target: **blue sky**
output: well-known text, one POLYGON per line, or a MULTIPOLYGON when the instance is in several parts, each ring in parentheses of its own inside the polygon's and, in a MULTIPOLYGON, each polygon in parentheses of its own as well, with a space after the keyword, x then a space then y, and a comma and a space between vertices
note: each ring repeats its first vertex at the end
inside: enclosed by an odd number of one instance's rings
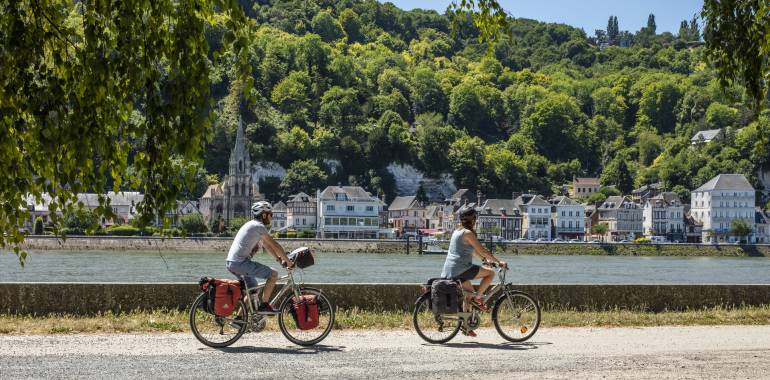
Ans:
MULTIPOLYGON (((573 26, 583 28, 590 37, 596 29, 605 29, 610 15, 618 16, 619 29, 634 32, 646 25, 647 18, 650 13, 655 14, 657 29, 658 33, 668 31, 676 34, 679 29, 680 22, 684 19, 690 20, 695 13, 699 13, 703 5, 703 0, 584 0, 540 0, 536 1, 508 0, 499 0, 502 6, 513 16, 534 19, 539 21, 564 23, 573 26)), ((425 8, 434 9, 442 13, 451 1, 390 0, 401 9, 425 8)))

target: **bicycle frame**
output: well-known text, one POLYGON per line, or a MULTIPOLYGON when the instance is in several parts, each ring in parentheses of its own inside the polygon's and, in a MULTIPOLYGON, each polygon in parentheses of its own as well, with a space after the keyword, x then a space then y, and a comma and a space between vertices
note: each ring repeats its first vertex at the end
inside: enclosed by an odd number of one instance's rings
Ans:
MULTIPOLYGON (((276 285, 280 284, 284 281, 283 286, 273 298, 270 303, 277 306, 275 301, 281 300, 290 290, 294 295, 295 297, 299 297, 300 293, 298 284, 294 280, 293 272, 290 268, 287 275, 278 278, 276 285)), ((256 297, 260 297, 266 283, 262 283, 253 288, 247 288, 244 282, 246 304, 247 302, 249 313, 249 315, 253 316, 257 315, 252 298, 252 292, 253 290, 256 297)))
MULTIPOLYGON (((485 296, 482 298, 484 303, 488 305, 488 301, 499 292, 502 290, 508 296, 508 287, 505 281, 507 270, 507 268, 501 268, 493 267, 489 268, 496 271, 500 282, 492 286, 485 296)), ((459 312, 456 314, 443 315, 443 318, 450 319, 457 319, 468 320, 473 314, 477 314, 481 311, 477 305, 469 302, 471 311, 465 312, 459 312)), ((461 286, 464 303, 467 291, 461 286)), ((510 297, 507 298, 510 303, 510 297)))

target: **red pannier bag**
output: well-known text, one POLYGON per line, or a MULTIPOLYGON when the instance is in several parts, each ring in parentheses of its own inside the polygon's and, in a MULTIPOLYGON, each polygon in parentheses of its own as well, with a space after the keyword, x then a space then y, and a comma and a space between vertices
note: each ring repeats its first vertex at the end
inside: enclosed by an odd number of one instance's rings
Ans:
POLYGON ((315 328, 319 325, 319 318, 318 306, 315 295, 301 295, 298 300, 297 297, 292 297, 293 307, 294 312, 293 314, 296 324, 300 330, 307 330, 315 328))
POLYGON ((199 283, 202 291, 206 292, 208 297, 206 305, 206 310, 220 317, 225 317, 229 316, 234 312, 237 305, 241 298, 240 282, 236 280, 224 279, 214 279, 206 278, 208 281, 201 280, 199 283))

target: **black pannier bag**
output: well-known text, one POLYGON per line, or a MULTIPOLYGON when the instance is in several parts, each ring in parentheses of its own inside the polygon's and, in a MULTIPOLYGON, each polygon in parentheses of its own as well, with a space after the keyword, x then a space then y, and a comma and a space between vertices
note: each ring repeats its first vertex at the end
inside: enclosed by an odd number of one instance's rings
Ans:
POLYGON ((203 304, 204 310, 205 311, 210 314, 214 314, 214 309, 215 301, 216 297, 215 286, 213 286, 215 279, 210 277, 200 277, 198 284, 202 292, 206 294, 206 299, 203 304))
POLYGON ((459 312, 459 286, 456 281, 452 280, 440 279, 432 282, 431 289, 431 307, 434 314, 454 314, 459 312))
POLYGON ((294 250, 286 256, 295 263, 296 267, 302 269, 314 265, 314 258, 311 251, 308 247, 301 247, 294 250))

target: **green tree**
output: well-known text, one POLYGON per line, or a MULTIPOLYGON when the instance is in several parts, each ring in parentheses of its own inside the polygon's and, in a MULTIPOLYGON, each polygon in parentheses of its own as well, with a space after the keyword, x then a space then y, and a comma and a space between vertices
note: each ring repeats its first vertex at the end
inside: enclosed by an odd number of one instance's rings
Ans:
MULTIPOLYGON (((0 112, 5 116, 0 121, 0 171, 5 176, 0 185, 4 207, 0 207, 0 246, 12 245, 22 264, 26 255, 18 246, 24 238, 17 228, 28 215, 23 206, 27 194, 40 201, 44 192, 54 195, 50 207, 52 219, 56 224, 58 211, 73 211, 75 194, 88 190, 105 189, 110 182, 115 191, 125 182, 139 182, 145 195, 138 207, 146 221, 152 220, 155 213, 175 208, 178 185, 171 159, 175 154, 193 160, 198 159, 210 130, 210 67, 207 63, 209 51, 205 33, 207 22, 219 10, 223 12, 231 29, 235 56, 240 57, 247 42, 242 27, 246 17, 236 2, 215 1, 210 2, 158 0, 141 7, 130 1, 111 1, 96 3, 57 1, 25 1, 4 3, 0 17, 0 44, 4 53, 0 56, 0 112), (129 124, 128 119, 138 104, 145 116, 141 124, 129 124), (142 147, 128 160, 132 140, 142 147), (129 163, 135 168, 131 179, 126 174, 129 163)), ((94 211, 99 216, 112 214, 103 195, 94 211)))
POLYGON ((579 156, 581 147, 585 146, 590 141, 582 141, 578 139, 579 130, 584 129, 583 125, 585 116, 581 112, 574 98, 564 94, 552 94, 536 104, 534 112, 522 121, 522 132, 534 141, 538 151, 546 157, 555 161, 568 160, 579 156))
POLYGON ((706 120, 710 126, 716 129, 719 129, 727 127, 734 127, 737 119, 737 109, 716 102, 709 105, 706 111, 706 120))
POLYGON ((600 182, 604 185, 611 185, 616 186, 619 191, 623 194, 629 194, 633 188, 633 179, 624 159, 620 158, 615 158, 606 166, 604 168, 600 177, 600 182))
POLYGON ((339 18, 339 22, 347 37, 348 43, 364 42, 364 36, 361 29, 362 29, 361 22, 358 14, 350 8, 345 8, 340 14, 339 18))
POLYGON ((180 225, 185 232, 189 233, 201 233, 208 232, 208 228, 201 214, 194 214, 182 215, 180 219, 180 225))
POLYGON ((647 23, 646 27, 648 32, 653 35, 657 34, 656 33, 656 26, 655 15, 651 13, 648 17, 647 23))
POLYGON ((604 241, 604 238, 606 234, 609 229, 608 225, 605 223, 597 223, 592 226, 592 233, 596 235, 599 235, 601 240, 604 241))
POLYGON ((418 117, 416 123, 416 131, 415 135, 417 147, 417 158, 420 165, 429 176, 436 176, 442 173, 449 171, 451 167, 447 153, 452 144, 458 136, 457 131, 452 127, 443 125, 440 114, 425 114, 418 117))
POLYGON ((746 221, 742 219, 734 219, 731 225, 730 230, 732 235, 741 238, 741 241, 744 242, 747 236, 752 233, 752 229, 746 221))
POLYGON ((361 118, 361 111, 357 96, 356 90, 352 89, 345 89, 335 86, 326 91, 321 99, 319 117, 319 119, 324 126, 341 133, 341 129, 355 125, 361 118))
POLYGON ((618 21, 617 16, 610 16, 608 23, 606 33, 607 31, 607 36, 609 44, 617 44, 619 33, 618 21))
POLYGON ((278 83, 272 90, 271 99, 278 109, 282 112, 289 115, 291 124, 298 125, 305 125, 308 115, 308 111, 310 107, 310 96, 312 95, 309 90, 310 84, 310 78, 306 72, 292 72, 278 83))
POLYGON ((412 80, 414 111, 417 114, 430 113, 430 112, 444 114, 447 112, 447 102, 446 95, 436 77, 434 71, 427 67, 421 67, 415 70, 412 80))
POLYGON ((313 32, 317 34, 326 42, 331 42, 345 37, 345 32, 339 22, 327 11, 322 11, 317 13, 311 22, 313 32))
POLYGON ((299 160, 292 163, 289 167, 286 175, 282 181, 280 187, 282 193, 282 197, 285 198, 292 194, 303 192, 310 194, 315 193, 315 190, 325 186, 328 176, 313 160, 299 160))
POLYGON ((639 100, 638 120, 640 125, 646 125, 656 129, 657 133, 668 133, 675 132, 677 106, 682 96, 679 88, 676 83, 670 80, 664 80, 662 81, 654 81, 642 89, 641 96, 639 100))
POLYGON ((450 146, 449 153, 449 162, 451 163, 452 173, 455 179, 458 188, 478 189, 479 181, 484 169, 483 165, 484 161, 485 145, 483 141, 477 137, 471 137, 466 135, 459 138, 450 146))
POLYGON ((770 88, 770 82, 766 78, 770 77, 770 63, 767 58, 770 51, 770 23, 767 22, 770 6, 767 1, 731 1, 705 0, 701 14, 706 21, 703 31, 706 48, 706 56, 716 69, 721 86, 727 90, 738 78, 754 102, 754 108, 760 108, 770 88))
POLYGON ((41 217, 36 217, 34 221, 34 225, 33 232, 36 235, 43 235, 44 233, 44 225, 43 221, 41 217))
POLYGON ((61 231, 62 234, 69 235, 81 235, 90 234, 99 227, 98 217, 91 209, 81 207, 79 208, 67 210, 62 223, 64 228, 61 231))

